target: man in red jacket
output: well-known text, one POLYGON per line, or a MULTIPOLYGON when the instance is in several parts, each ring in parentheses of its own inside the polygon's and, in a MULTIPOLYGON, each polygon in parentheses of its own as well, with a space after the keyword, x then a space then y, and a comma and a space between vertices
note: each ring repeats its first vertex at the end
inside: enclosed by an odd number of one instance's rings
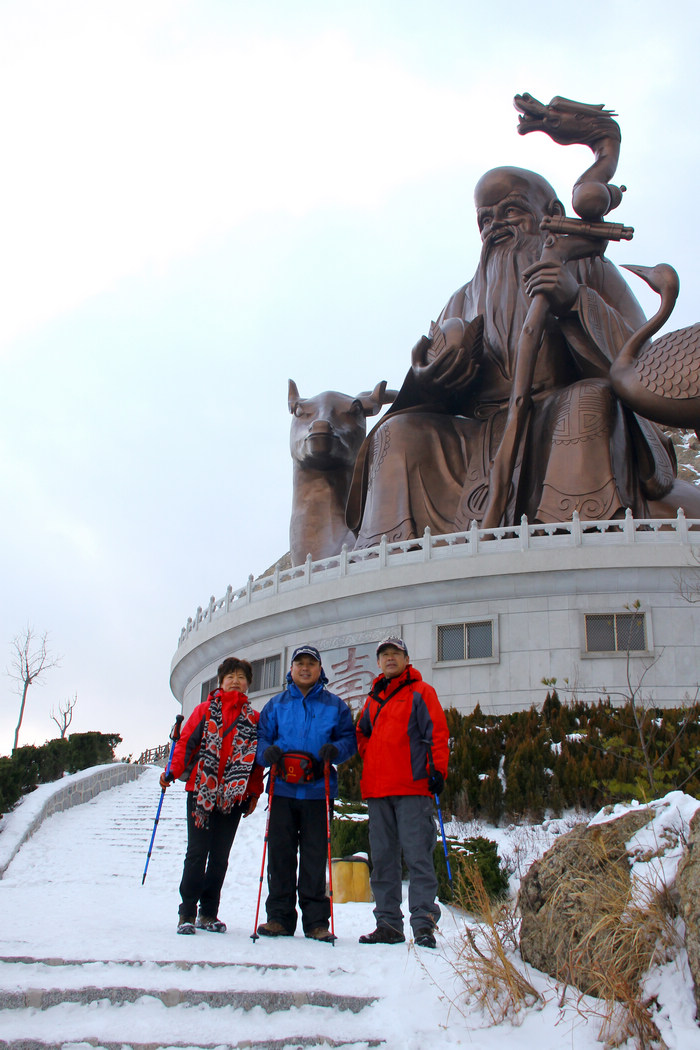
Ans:
POLYGON ((432 795, 441 793, 447 773, 449 733, 445 716, 434 689, 422 680, 421 674, 410 665, 407 647, 402 638, 390 637, 381 642, 376 651, 381 674, 375 679, 357 725, 358 750, 364 762, 361 783, 362 798, 368 801, 370 845, 373 865, 371 883, 376 903, 374 911, 377 927, 372 933, 360 937, 360 944, 392 944, 404 942, 402 903, 401 852, 408 868, 410 921, 416 946, 436 948, 435 929, 440 916, 433 856, 436 840, 432 795))

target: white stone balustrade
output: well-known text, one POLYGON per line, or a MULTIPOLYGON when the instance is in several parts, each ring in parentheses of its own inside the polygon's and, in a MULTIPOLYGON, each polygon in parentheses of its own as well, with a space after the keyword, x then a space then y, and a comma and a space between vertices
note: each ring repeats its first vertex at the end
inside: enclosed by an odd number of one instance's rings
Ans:
POLYGON ((687 519, 681 509, 675 519, 634 519, 629 509, 624 520, 581 521, 576 511, 571 522, 531 525, 523 515, 520 525, 479 530, 475 522, 468 531, 433 536, 427 527, 423 537, 389 543, 385 536, 379 545, 361 550, 349 550, 344 546, 340 554, 313 562, 309 556, 304 564, 283 570, 276 568, 272 574, 255 579, 250 575, 245 585, 235 590, 229 585, 223 598, 211 597, 206 608, 198 607, 195 616, 188 619, 179 636, 178 647, 184 644, 192 633, 235 608, 291 590, 357 574, 403 568, 423 561, 470 558, 484 559, 484 573, 488 572, 488 560, 516 552, 558 550, 573 547, 610 547, 615 545, 672 543, 700 548, 700 519, 687 519))

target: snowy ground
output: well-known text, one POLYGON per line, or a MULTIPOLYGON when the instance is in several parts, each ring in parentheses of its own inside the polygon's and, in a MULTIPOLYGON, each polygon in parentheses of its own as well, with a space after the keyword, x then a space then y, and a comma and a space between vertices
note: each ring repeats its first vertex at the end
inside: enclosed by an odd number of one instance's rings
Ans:
MULTIPOLYGON (((242 823, 232 853, 220 911, 229 928, 224 936, 201 933, 188 938, 175 935, 178 893, 185 839, 185 798, 181 784, 167 792, 146 884, 140 884, 159 794, 155 767, 136 781, 104 793, 91 802, 49 818, 17 854, 0 883, 0 993, 54 986, 60 968, 62 985, 170 989, 182 986, 214 993, 235 987, 242 993, 329 993, 336 1001, 336 1007, 305 1004, 277 1012, 223 1005, 215 1010, 203 1004, 169 1006, 150 995, 116 1007, 105 1001, 83 1006, 65 1002, 50 1009, 4 1009, 0 1015, 0 1041, 38 1040, 73 1048, 90 1039, 92 1044, 211 1045, 301 1045, 327 1046, 332 1039, 363 1049, 374 1040, 391 1049, 466 1046, 479 1050, 559 1050, 597 1050, 600 1022, 595 1001, 566 994, 552 979, 518 963, 543 1000, 497 1028, 466 999, 457 964, 466 917, 445 908, 436 951, 405 946, 362 946, 357 938, 374 927, 371 904, 335 905, 336 946, 307 941, 298 930, 295 939, 252 941, 265 820, 264 805, 242 823), (340 1008, 345 996, 375 996, 376 1002, 357 1012, 340 1008)), ((687 961, 683 952, 651 975, 647 990, 658 998, 657 1023, 669 1050, 690 1050, 700 1045, 687 961)), ((513 889, 528 864, 545 850, 566 822, 553 822, 543 828, 493 829, 479 825, 464 830, 496 838, 514 868, 513 889)), ((676 794, 659 807, 659 829, 685 824, 699 803, 676 794)), ((0 824, 0 859, 37 802, 31 796, 0 824)))

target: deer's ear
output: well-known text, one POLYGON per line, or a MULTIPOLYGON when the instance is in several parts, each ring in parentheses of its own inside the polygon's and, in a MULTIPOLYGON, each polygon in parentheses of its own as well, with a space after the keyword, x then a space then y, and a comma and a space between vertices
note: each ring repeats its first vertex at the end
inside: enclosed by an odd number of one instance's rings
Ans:
POLYGON ((288 383, 288 405, 289 411, 293 416, 300 399, 298 391, 295 381, 289 378, 288 383))

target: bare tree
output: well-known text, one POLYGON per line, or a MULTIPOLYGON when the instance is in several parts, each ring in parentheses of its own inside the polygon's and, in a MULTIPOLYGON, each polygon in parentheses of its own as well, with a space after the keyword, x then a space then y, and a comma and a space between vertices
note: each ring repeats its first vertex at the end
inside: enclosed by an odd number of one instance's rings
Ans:
POLYGON ((51 710, 51 718, 57 725, 60 732, 60 739, 64 739, 68 728, 72 721, 72 712, 77 703, 77 692, 72 698, 68 698, 65 702, 59 703, 58 716, 55 713, 53 707, 51 710))
POLYGON ((47 646, 48 635, 46 631, 38 638, 31 625, 29 623, 23 632, 15 636, 12 642, 13 657, 7 672, 17 684, 17 690, 21 697, 19 717, 14 738, 13 750, 17 748, 19 734, 24 714, 27 695, 30 685, 40 679, 44 672, 60 663, 60 658, 51 654, 47 646))

